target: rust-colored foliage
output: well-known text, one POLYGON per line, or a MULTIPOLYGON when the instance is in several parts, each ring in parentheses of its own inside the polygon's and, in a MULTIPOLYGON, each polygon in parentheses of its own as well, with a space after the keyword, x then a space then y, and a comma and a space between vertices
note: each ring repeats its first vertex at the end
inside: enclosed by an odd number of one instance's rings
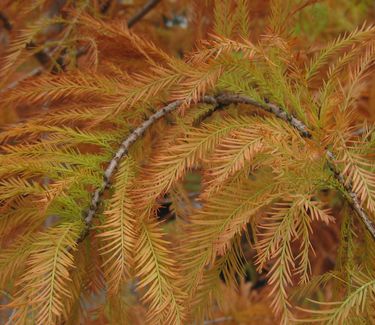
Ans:
POLYGON ((0 115, 0 244, 1 324, 18 324, 291 324, 295 322, 331 324, 373 324, 375 320, 375 174, 374 93, 375 27, 364 19, 371 16, 371 1, 246 1, 177 1, 22 0, 1 2, 0 115))

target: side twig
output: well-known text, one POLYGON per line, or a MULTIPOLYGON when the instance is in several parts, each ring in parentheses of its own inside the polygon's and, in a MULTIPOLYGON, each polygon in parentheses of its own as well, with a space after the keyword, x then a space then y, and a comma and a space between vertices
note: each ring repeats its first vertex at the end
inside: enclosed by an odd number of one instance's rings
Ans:
POLYGON ((203 324, 204 325, 214 324, 221 323, 229 321, 231 321, 234 319, 230 316, 223 316, 225 317, 220 317, 215 319, 209 320, 204 321, 203 324))

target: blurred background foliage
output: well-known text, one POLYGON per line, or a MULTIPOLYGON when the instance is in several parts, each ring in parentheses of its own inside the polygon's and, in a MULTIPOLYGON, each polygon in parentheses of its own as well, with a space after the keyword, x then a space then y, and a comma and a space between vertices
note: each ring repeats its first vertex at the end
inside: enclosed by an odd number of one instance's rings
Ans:
MULTIPOLYGON (((124 23, 136 15, 148 1, 137 0, 4 0, 0 2, 0 55, 1 59, 0 88, 2 93, 16 86, 20 81, 42 73, 58 73, 95 66, 99 70, 107 67, 96 66, 100 60, 100 55, 108 55, 105 50, 95 59, 93 40, 82 35, 82 29, 79 23, 79 17, 87 13, 105 20, 122 20, 124 23)), ((375 3, 371 0, 352 0, 298 1, 288 1, 278 14, 286 19, 292 27, 295 44, 301 51, 301 57, 312 55, 340 33, 351 31, 365 22, 372 23, 375 16, 375 3)), ((132 27, 139 36, 145 35, 158 46, 178 57, 182 57, 195 46, 200 39, 204 39, 213 30, 213 0, 164 0, 159 2, 141 21, 132 27)), ((249 1, 249 9, 251 16, 251 40, 256 41, 266 27, 270 1, 264 0, 249 1)), ((0 125, 12 123, 37 112, 40 108, 15 109, 11 107, 0 110, 0 125)), ((126 71, 134 71, 140 68, 135 57, 131 62, 121 63, 126 71)), ((375 86, 370 86, 364 94, 374 105, 375 86)), ((367 117, 374 118, 374 114, 363 108, 367 117)))

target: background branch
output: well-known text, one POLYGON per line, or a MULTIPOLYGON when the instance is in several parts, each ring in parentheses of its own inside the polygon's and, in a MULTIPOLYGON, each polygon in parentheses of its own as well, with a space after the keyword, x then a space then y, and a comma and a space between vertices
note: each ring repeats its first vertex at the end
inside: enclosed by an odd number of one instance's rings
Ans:
POLYGON ((130 28, 132 27, 148 13, 162 1, 160 0, 150 0, 145 4, 143 8, 132 17, 128 20, 128 28, 130 28))
POLYGON ((3 26, 6 30, 11 31, 12 29, 12 25, 7 17, 4 13, 0 12, 0 22, 1 20, 3 22, 3 26))
MULTIPOLYGON (((14 88, 21 82, 27 79, 40 74, 45 69, 45 63, 49 60, 50 53, 42 51, 39 51, 36 56, 37 60, 41 63, 41 66, 32 70, 28 73, 22 78, 11 83, 2 89, 0 89, 0 93, 3 93, 8 90, 14 88)), ((129 19, 128 24, 128 28, 131 28, 138 22, 162 0, 151 0, 138 12, 134 16, 129 19)), ((3 23, 5 28, 10 30, 12 27, 8 20, 6 16, 4 16, 0 11, 0 19, 3 23)), ((82 47, 77 49, 77 58, 85 54, 86 52, 86 48, 82 47)), ((108 1, 106 8, 103 13, 104 14, 110 5, 110 1, 108 1)), ((61 61, 61 66, 65 65, 61 61)))

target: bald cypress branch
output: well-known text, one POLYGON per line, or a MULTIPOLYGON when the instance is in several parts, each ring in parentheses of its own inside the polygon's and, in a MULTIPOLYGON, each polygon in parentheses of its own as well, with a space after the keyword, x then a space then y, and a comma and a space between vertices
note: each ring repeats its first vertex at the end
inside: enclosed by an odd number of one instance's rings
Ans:
POLYGON ((175 101, 159 110, 152 115, 132 132, 126 138, 121 144, 119 148, 113 157, 105 171, 104 170, 102 185, 98 188, 93 193, 89 209, 86 213, 84 221, 85 221, 86 227, 85 232, 78 241, 82 241, 87 235, 93 219, 98 210, 100 206, 102 196, 106 188, 110 186, 111 179, 113 175, 117 169, 120 161, 124 156, 128 154, 129 149, 133 143, 143 135, 147 129, 151 126, 158 120, 167 114, 177 109, 181 105, 182 101, 175 101))
MULTIPOLYGON (((83 240, 87 235, 93 219, 99 208, 103 193, 110 185, 111 178, 115 172, 120 161, 128 152, 132 144, 145 133, 146 130, 150 127, 158 120, 167 114, 179 108, 183 101, 177 100, 165 106, 152 115, 132 132, 121 144, 108 166, 103 175, 103 184, 93 193, 90 206, 86 214, 85 219, 86 227, 85 232, 79 240, 83 240)), ((304 123, 277 105, 272 103, 262 103, 252 98, 246 96, 235 94, 220 94, 216 96, 204 96, 200 101, 200 103, 210 104, 216 107, 226 106, 232 104, 245 104, 254 106, 272 114, 288 123, 298 131, 303 138, 312 138, 312 134, 304 123)), ((369 232, 370 232, 375 241, 375 227, 366 212, 361 206, 360 202, 356 193, 352 191, 335 163, 334 154, 327 149, 326 154, 330 167, 335 177, 345 190, 346 197, 350 205, 360 218, 369 232)))

